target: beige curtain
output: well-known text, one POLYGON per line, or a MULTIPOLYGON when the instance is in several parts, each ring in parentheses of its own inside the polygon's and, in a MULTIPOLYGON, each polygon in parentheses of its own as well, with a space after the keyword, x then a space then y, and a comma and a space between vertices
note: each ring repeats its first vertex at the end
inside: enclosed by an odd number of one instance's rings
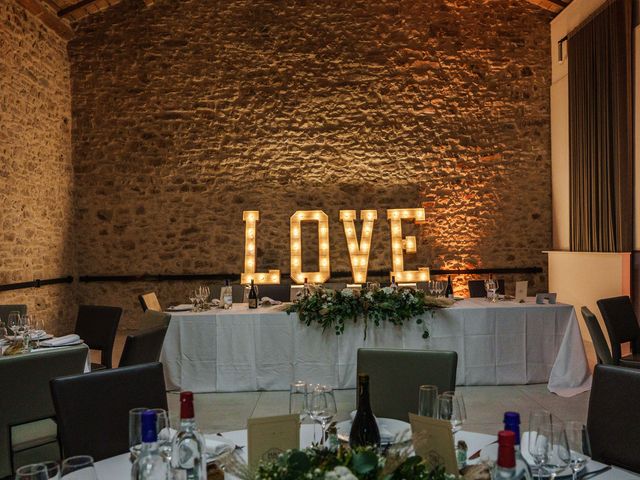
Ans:
POLYGON ((568 39, 570 172, 570 219, 572 251, 603 252, 631 251, 632 241, 633 166, 632 160, 631 23, 631 0, 614 0, 609 2, 583 25, 570 34, 568 39))

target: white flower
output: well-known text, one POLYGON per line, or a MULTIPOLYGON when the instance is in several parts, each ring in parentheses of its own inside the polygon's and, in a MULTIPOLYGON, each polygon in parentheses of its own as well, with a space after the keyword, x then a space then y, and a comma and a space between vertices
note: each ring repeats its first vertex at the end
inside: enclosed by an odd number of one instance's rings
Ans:
POLYGON ((382 288, 382 290, 384 293, 388 295, 393 293, 394 289, 390 287, 386 287, 382 288))
POLYGON ((348 297, 352 297, 353 295, 353 291, 350 289, 343 289, 341 292, 343 296, 348 297))
POLYGON ((373 300, 373 294, 371 292, 368 292, 365 294, 365 298, 369 300, 373 300))
POLYGON ((328 472, 324 475, 325 480, 357 480, 357 477, 346 467, 342 466, 338 466, 332 471, 328 472))

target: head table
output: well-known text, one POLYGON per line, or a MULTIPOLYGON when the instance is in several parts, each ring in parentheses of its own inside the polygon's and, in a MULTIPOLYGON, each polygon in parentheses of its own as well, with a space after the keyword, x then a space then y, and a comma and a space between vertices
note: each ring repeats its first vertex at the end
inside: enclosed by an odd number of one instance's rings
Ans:
POLYGON ((173 313, 161 354, 168 388, 206 392, 223 392, 269 390, 288 390, 291 382, 297 380, 331 385, 335 388, 354 388, 356 380, 356 356, 358 348, 369 347, 414 349, 452 350, 458 353, 457 385, 492 385, 548 383, 549 390, 563 396, 569 396, 589 390, 591 377, 574 308, 563 304, 536 304, 533 298, 522 304, 511 301, 489 302, 484 299, 465 299, 450 307, 423 316, 430 333, 430 339, 422 338, 423 326, 412 320, 401 326, 386 324, 376 327, 370 321, 366 341, 362 321, 347 324, 343 335, 338 336, 331 330, 323 331, 319 326, 307 326, 294 314, 289 315, 279 306, 249 310, 246 304, 234 304, 232 309, 173 313))
MULTIPOLYGON (((129 453, 126 453, 100 461, 95 464, 99 480, 130 478, 131 466, 129 453)), ((469 456, 497 440, 497 436, 463 431, 455 433, 455 441, 463 440, 467 443, 469 456)), ((247 460, 247 430, 239 430, 221 434, 226 438, 234 442, 238 448, 237 451, 242 459, 247 460)), ((640 476, 622 469, 614 467, 597 475, 599 480, 638 480, 640 476)), ((315 438, 319 438, 321 429, 316 425, 302 424, 300 434, 300 448, 310 446, 315 438)), ((232 480, 236 477, 226 472, 225 479, 232 480)), ((589 472, 589 463, 586 468, 586 472, 589 472)))

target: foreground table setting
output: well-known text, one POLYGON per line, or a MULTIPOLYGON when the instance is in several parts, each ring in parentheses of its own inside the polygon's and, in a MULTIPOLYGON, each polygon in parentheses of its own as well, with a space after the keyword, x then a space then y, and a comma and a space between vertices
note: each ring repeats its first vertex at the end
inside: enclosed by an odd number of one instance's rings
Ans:
POLYGON ((167 385, 170 389, 189 389, 199 392, 221 392, 267 390, 286 390, 293 378, 315 378, 320 382, 339 388, 355 387, 356 355, 358 348, 371 347, 410 349, 450 350, 458 352, 457 385, 493 385, 547 383, 550 391, 565 396, 574 395, 590 389, 591 378, 574 307, 561 304, 538 304, 530 297, 523 304, 512 301, 489 302, 484 299, 463 299, 448 308, 435 309, 399 326, 382 321, 379 327, 370 326, 364 335, 362 323, 348 324, 337 336, 332 328, 323 329, 319 324, 306 325, 296 312, 288 313, 285 306, 269 306, 250 310, 247 304, 235 304, 229 309, 214 308, 195 312, 181 308, 173 312, 161 355, 164 366, 167 385), (426 330, 429 338, 423 338, 426 330))

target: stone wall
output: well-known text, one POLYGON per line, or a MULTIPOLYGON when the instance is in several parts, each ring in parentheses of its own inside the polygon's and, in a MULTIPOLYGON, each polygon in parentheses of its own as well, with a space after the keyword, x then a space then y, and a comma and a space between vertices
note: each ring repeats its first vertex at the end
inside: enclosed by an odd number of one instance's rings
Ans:
MULTIPOLYGON (((202 273, 241 273, 243 256, 243 209, 259 209, 262 217, 258 230, 258 268, 289 270, 288 219, 296 209, 323 209, 330 217, 332 271, 349 271, 346 246, 338 215, 339 209, 378 209, 370 269, 390 269, 389 229, 384 209, 424 205, 429 215, 424 225, 406 227, 421 239, 417 255, 407 260, 407 266, 427 265, 435 268, 518 267, 547 265, 542 251, 551 247, 549 96, 550 72, 548 43, 550 14, 521 0, 478 1, 474 0, 324 0, 159 0, 149 9, 139 0, 128 0, 82 21, 69 49, 72 68, 74 165, 77 188, 77 229, 78 267, 81 274, 202 273)), ((139 309, 135 295, 146 289, 160 288, 162 302, 182 301, 196 283, 128 284, 80 284, 79 301, 121 304, 127 308, 124 328, 134 327, 139 309)), ((546 289, 545 274, 516 276, 529 279, 532 292, 546 289)), ((306 267, 313 271, 313 234, 305 231, 306 267)), ((467 278, 456 277, 457 289, 462 292, 467 278)))
MULTIPOLYGON (((70 71, 65 42, 11 0, 0 1, 0 138, 0 284, 19 282, 70 275, 74 274, 73 207, 73 172, 71 156, 71 114, 70 71)), ((28 290, 22 290, 0 293, 0 304, 26 303, 30 311, 45 320, 48 328, 56 333, 65 333, 72 328, 75 314, 75 295, 73 286, 67 284, 28 290)))

